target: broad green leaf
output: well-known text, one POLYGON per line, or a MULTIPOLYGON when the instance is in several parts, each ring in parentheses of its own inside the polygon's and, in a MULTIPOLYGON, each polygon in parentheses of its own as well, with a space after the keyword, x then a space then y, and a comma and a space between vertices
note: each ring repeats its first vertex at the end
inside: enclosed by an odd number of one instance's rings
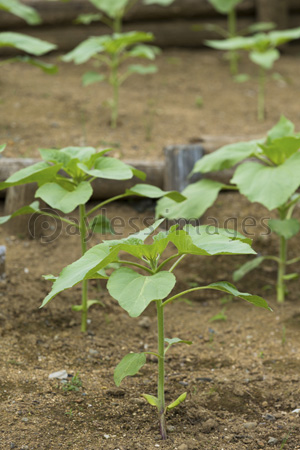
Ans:
POLYGON ((127 69, 128 72, 131 73, 136 73, 141 75, 152 74, 157 73, 158 69, 157 66, 153 65, 144 66, 144 65, 135 64, 133 65, 129 65, 127 69))
POLYGON ((96 233, 105 234, 109 233, 114 234, 114 231, 110 220, 104 215, 101 215, 101 214, 94 217, 89 227, 92 231, 96 233))
POLYGON ((36 193, 34 197, 41 198, 49 205, 53 208, 58 209, 66 214, 72 212, 78 206, 87 202, 90 198, 92 196, 93 190, 89 182, 82 182, 71 191, 64 188, 57 183, 53 182, 54 183, 47 183, 40 187, 36 193))
POLYGON ((151 198, 156 198, 167 197, 171 199, 176 202, 181 202, 185 200, 186 198, 185 196, 176 191, 164 191, 162 190, 158 187, 152 185, 144 184, 138 184, 127 190, 125 192, 131 195, 137 195, 146 197, 151 198))
POLYGON ((98 53, 104 50, 102 43, 109 37, 107 36, 103 36, 99 37, 91 37, 81 43, 71 51, 63 56, 61 59, 65 62, 69 62, 73 61, 76 64, 81 64, 86 62, 92 57, 98 53))
POLYGON ((276 49, 269 49, 267 50, 262 52, 254 50, 249 53, 249 57, 251 61, 267 70, 271 69, 273 66, 275 61, 279 59, 280 58, 280 54, 278 50, 276 49))
POLYGON ((129 4, 129 0, 89 0, 95 7, 102 11, 106 14, 111 18, 113 19, 119 16, 121 16, 122 17, 125 11, 126 6, 129 4))
POLYGON ((256 306, 272 311, 265 300, 261 297, 256 295, 252 295, 248 293, 243 293, 238 291, 235 286, 230 283, 223 281, 219 282, 213 283, 207 286, 203 287, 205 289, 212 289, 221 291, 232 295, 243 299, 255 305, 256 306))
POLYGON ((268 224, 272 231, 273 231, 278 235, 283 237, 288 240, 294 236, 299 232, 300 228, 300 223, 296 218, 293 218, 289 219, 282 220, 276 219, 270 219, 268 223, 268 224))
POLYGON ((220 191, 224 185, 221 183, 206 179, 203 179, 188 186, 182 191, 182 195, 187 199, 179 203, 173 201, 175 200, 167 198, 163 198, 157 202, 156 215, 157 217, 162 216, 171 219, 178 219, 182 218, 189 219, 198 219, 215 201, 220 191))
POLYGON ((257 145, 258 141, 251 141, 247 142, 243 142, 231 144, 224 146, 217 150, 205 156, 196 162, 193 169, 191 174, 197 173, 199 172, 204 173, 218 171, 230 168, 234 166, 245 159, 253 155, 257 152, 257 145))
POLYGON ((60 149, 41 149, 39 150, 43 160, 54 163, 60 163, 65 170, 74 165, 71 161, 75 162, 75 166, 79 162, 83 163, 90 168, 94 166, 94 162, 112 149, 105 149, 97 152, 95 148, 91 147, 67 147, 60 149))
POLYGON ((18 56, 13 59, 15 60, 13 61, 26 63, 41 69, 44 72, 48 74, 53 74, 57 73, 58 69, 57 65, 46 63, 43 61, 27 56, 18 56))
POLYGON ((26 35, 18 33, 12 32, 0 32, 0 46, 13 47, 31 54, 38 56, 42 55, 49 52, 49 51, 54 50, 57 46, 51 43, 26 35))
POLYGON ((255 38, 253 37, 245 37, 237 36, 239 37, 228 38, 230 39, 216 40, 206 40, 204 43, 210 47, 220 50, 236 50, 243 49, 248 50, 254 48, 255 48, 255 38))
POLYGON ((285 117, 283 116, 282 115, 279 121, 275 126, 271 128, 267 135, 267 144, 270 144, 270 142, 276 139, 282 138, 293 135, 295 127, 293 123, 285 117))
POLYGON ((57 164, 55 166, 51 166, 45 162, 40 162, 33 165, 27 167, 16 172, 12 175, 4 182, 0 183, 0 190, 13 186, 21 185, 36 182, 40 185, 54 179, 58 171, 61 167, 61 165, 57 164))
POLYGON ((147 307, 153 300, 163 299, 169 295, 175 284, 176 280, 175 276, 169 272, 162 271, 154 275, 145 276, 138 273, 131 269, 123 267, 113 272, 108 281, 107 288, 111 296, 117 300, 122 308, 126 310, 131 317, 138 317, 147 307))
POLYGON ((36 25, 41 23, 41 19, 39 15, 36 10, 29 6, 25 5, 20 2, 16 0, 0 0, 0 9, 15 15, 25 20, 28 24, 32 25, 36 25))
POLYGON ((75 23, 80 24, 88 25, 95 21, 99 21, 102 19, 103 15, 101 14, 81 14, 76 18, 75 23))
POLYGON ((288 42, 292 40, 299 39, 300 37, 300 27, 297 28, 277 31, 272 31, 268 34, 270 41, 270 42, 273 46, 277 46, 288 42))
POLYGON ((160 49, 158 47, 141 44, 142 45, 137 45, 128 52, 128 54, 132 57, 145 58, 150 60, 154 60, 156 56, 160 53, 160 49))
POLYGON ((89 169, 86 165, 82 164, 78 164, 78 166, 81 170, 87 174, 91 175, 92 177, 108 179, 117 180, 124 180, 132 178, 133 174, 130 166, 115 158, 107 157, 101 157, 95 162, 94 169, 89 169))
POLYGON ((124 378, 127 376, 132 376, 138 373, 141 368, 146 362, 146 355, 143 353, 129 353, 122 359, 115 369, 114 374, 114 380, 116 385, 119 386, 124 378))
POLYGON ((192 341, 180 339, 181 338, 174 338, 168 339, 170 338, 165 338, 165 342, 169 344, 169 346, 179 343, 183 343, 189 345, 193 344, 192 343, 192 341))
POLYGON ((257 22, 259 23, 255 23, 249 26, 247 29, 250 33, 254 33, 270 31, 276 28, 276 24, 272 22, 257 22))
POLYGON ((51 274, 46 274, 48 275, 42 275, 42 276, 45 280, 55 282, 57 278, 57 277, 51 274))
POLYGON ((142 42, 152 41, 154 39, 154 35, 151 33, 142 32, 138 31, 133 31, 125 33, 115 33, 107 38, 103 43, 104 50, 112 55, 117 54, 115 53, 120 53, 129 47, 131 47, 136 44, 140 44, 142 42))
POLYGON ((97 72, 90 71, 90 72, 85 73, 82 78, 82 82, 83 86, 87 86, 94 83, 104 81, 106 78, 106 76, 97 72))
POLYGON ((4 151, 6 147, 6 144, 2 144, 1 146, 0 144, 0 153, 4 151))
POLYGON ((144 4, 148 5, 157 4, 161 6, 168 6, 174 2, 174 0, 143 0, 144 4))
POLYGON ((233 274, 233 280, 236 282, 243 278, 246 274, 253 270, 261 265, 261 263, 268 258, 263 256, 259 256, 247 262, 237 269, 233 274))
POLYGON ((158 408, 159 402, 158 403, 158 398, 152 395, 146 394, 142 394, 142 397, 144 397, 150 405, 158 408))
POLYGON ((4 224, 12 218, 22 215, 24 215, 38 213, 40 212, 39 207, 39 202, 38 201, 31 203, 29 206, 25 206, 19 209, 12 214, 10 215, 0 217, 0 225, 4 224))
POLYGON ((99 244, 89 250, 78 260, 64 268, 54 283, 50 292, 43 301, 41 307, 43 307, 55 296, 64 290, 74 286, 85 279, 89 279, 91 274, 95 279, 100 277, 95 275, 95 274, 115 259, 118 251, 111 252, 107 244, 99 244))
POLYGON ((169 410, 174 408, 184 401, 186 399, 187 393, 186 391, 185 393, 181 394, 176 400, 169 405, 168 405, 166 409, 169 410))
POLYGON ((284 163, 286 159, 287 159, 295 153, 300 149, 300 137, 287 136, 282 138, 275 139, 267 145, 260 144, 260 147, 265 155, 273 162, 277 165, 280 165, 284 163))
POLYGON ((240 165, 237 169, 231 181, 233 183, 237 185, 241 193, 247 197, 252 202, 258 202, 262 204, 270 210, 277 208, 284 204, 292 195, 300 185, 300 153, 295 153, 281 165, 275 167, 265 166, 259 163, 253 162, 248 162, 240 165))

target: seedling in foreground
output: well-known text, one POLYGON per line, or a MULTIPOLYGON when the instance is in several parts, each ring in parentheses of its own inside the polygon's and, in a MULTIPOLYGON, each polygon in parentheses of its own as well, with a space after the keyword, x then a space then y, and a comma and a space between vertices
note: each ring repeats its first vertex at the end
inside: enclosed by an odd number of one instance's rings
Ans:
POLYGON ((176 284, 176 278, 173 272, 182 260, 188 255, 199 255, 203 256, 241 254, 255 253, 250 246, 251 241, 238 233, 233 237, 230 230, 217 229, 213 233, 204 226, 196 227, 188 225, 179 231, 175 225, 168 231, 159 233, 152 238, 151 244, 145 244, 146 238, 154 233, 162 221, 156 222, 150 227, 132 236, 117 241, 107 241, 88 250, 83 257, 64 269, 53 285, 52 289, 43 302, 42 306, 46 305, 52 298, 60 292, 84 280, 98 277, 102 270, 110 263, 116 263, 120 265, 108 278, 107 286, 110 294, 131 317, 139 317, 151 302, 155 302, 157 310, 158 336, 158 351, 126 354, 116 368, 114 374, 115 383, 118 387, 125 377, 135 375, 146 362, 147 353, 154 354, 158 359, 158 377, 157 396, 148 393, 143 395, 150 405, 154 406, 158 412, 160 431, 162 439, 167 439, 165 416, 167 412, 177 406, 186 399, 186 391, 168 405, 165 400, 165 356, 171 346, 177 344, 191 344, 191 342, 177 337, 166 338, 164 331, 164 309, 176 299, 198 290, 215 289, 241 298, 257 306, 270 309, 265 300, 258 296, 240 292, 231 284, 223 281, 199 287, 195 287, 176 294, 171 294, 176 284), (175 249, 171 256, 165 257, 164 253, 169 244, 175 249), (124 260, 124 252, 134 257, 135 261, 124 260), (122 258, 118 255, 122 252, 122 258))
MULTIPOLYGON (((24 34, 13 32, 0 32, 0 47, 11 47, 35 56, 41 56, 56 48, 56 45, 41 40, 24 34)), ((23 4, 17 0, 0 0, 0 9, 15 15, 25 20, 29 25, 37 25, 41 23, 41 20, 37 12, 31 7, 23 4)), ((37 67, 50 74, 54 73, 58 70, 56 66, 28 56, 15 56, 1 61, 0 66, 8 63, 17 62, 24 62, 37 67)))
POLYGON ((109 103, 111 110, 111 127, 116 129, 119 112, 119 91, 121 86, 129 76, 135 73, 143 75, 156 73, 157 69, 156 65, 148 65, 132 64, 127 66, 125 70, 121 71, 121 68, 128 59, 139 58, 154 60, 159 51, 157 47, 147 45, 143 43, 152 41, 154 37, 151 33, 134 31, 126 33, 118 33, 97 37, 90 37, 78 45, 74 50, 63 56, 63 61, 68 62, 72 61, 76 64, 81 64, 86 62, 92 58, 101 66, 105 65, 108 70, 108 75, 94 71, 85 73, 82 79, 83 85, 86 86, 98 82, 107 81, 112 88, 113 96, 109 103))
POLYGON ((284 302, 286 291, 286 282, 298 277, 297 273, 286 273, 287 267, 300 261, 300 256, 287 260, 288 248, 288 240, 297 234, 300 229, 300 221, 292 217, 295 207, 300 201, 300 195, 297 191, 300 185, 300 133, 294 133, 294 124, 282 116, 280 120, 269 132, 266 139, 227 145, 198 161, 195 165, 192 173, 206 173, 228 169, 240 164, 236 169, 230 185, 225 185, 211 180, 205 179, 190 185, 182 192, 188 199, 180 204, 180 206, 169 200, 162 200, 158 202, 157 214, 171 219, 183 217, 187 219, 200 217, 215 201, 221 189, 236 189, 251 201, 260 203, 269 210, 277 210, 278 219, 269 220, 269 228, 278 235, 280 248, 278 256, 267 255, 257 257, 244 265, 233 274, 236 282, 267 259, 278 263, 277 288, 277 302, 284 302), (247 161, 248 157, 255 161, 247 161))
MULTIPOLYGON (((36 182, 38 186, 35 196, 41 199, 53 208, 67 214, 79 207, 79 225, 68 219, 39 209, 39 203, 35 202, 18 210, 10 216, 0 217, 0 224, 6 223, 9 219, 20 215, 37 213, 56 218, 78 229, 80 236, 82 256, 86 251, 88 234, 92 232, 103 234, 113 232, 111 225, 106 216, 98 215, 91 217, 94 213, 109 203, 134 195, 158 198, 164 195, 168 195, 181 202, 185 197, 175 191, 165 192, 156 187, 144 184, 137 184, 122 194, 108 199, 100 203, 88 211, 86 209, 86 204, 93 194, 92 181, 98 178, 114 180, 122 180, 131 179, 134 175, 142 179, 146 178, 145 174, 124 163, 117 159, 105 156, 111 149, 106 149, 97 153, 93 147, 68 147, 60 150, 48 149, 39 150, 43 161, 17 172, 7 179, 4 183, 0 183, 0 190, 13 186, 36 182)), ((87 328, 87 318, 88 310, 92 305, 101 303, 96 300, 88 300, 88 284, 86 279, 82 281, 82 300, 80 305, 73 306, 73 310, 82 312, 81 331, 85 332, 87 328)), ((49 280, 53 280, 53 275, 44 277, 49 280)), ((99 278, 106 277, 104 272, 99 278)), ((1 146, 0 151, 3 151, 5 146, 1 146)))
POLYGON ((265 116, 265 94, 266 72, 272 69, 276 60, 280 58, 280 54, 277 47, 292 40, 300 38, 300 27, 282 31, 272 31, 268 33, 259 33, 251 37, 236 37, 224 40, 217 41, 213 40, 207 41, 207 44, 215 49, 232 51, 243 50, 247 50, 251 61, 259 66, 259 78, 258 99, 257 114, 258 120, 263 120, 265 116))

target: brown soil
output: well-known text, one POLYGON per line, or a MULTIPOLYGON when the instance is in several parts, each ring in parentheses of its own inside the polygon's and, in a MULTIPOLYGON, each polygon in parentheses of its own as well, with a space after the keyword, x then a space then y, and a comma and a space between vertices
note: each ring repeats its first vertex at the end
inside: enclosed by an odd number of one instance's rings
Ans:
MULTIPOLYGON (((166 309, 166 336, 193 340, 193 346, 174 346, 169 352, 166 367, 166 397, 169 402, 185 391, 189 392, 185 403, 168 414, 168 441, 160 441, 156 413, 141 397, 141 393, 156 394, 157 362, 152 357, 137 376, 124 380, 119 389, 113 383, 114 367, 127 352, 156 349, 156 322, 154 305, 146 310, 149 328, 142 328, 140 318, 132 319, 95 283, 90 284, 90 294, 102 301, 104 306, 91 309, 89 331, 86 335, 80 334, 80 316, 69 308, 80 301, 80 287, 64 292, 43 309, 38 308, 51 285, 42 279, 42 274, 55 273, 80 256, 78 236, 71 236, 64 228, 59 232, 52 225, 53 236, 33 241, 10 235, 9 228, 0 228, 0 243, 7 245, 6 280, 1 283, 0 346, 2 365, 0 372, 1 449, 146 450, 159 448, 167 450, 216 450, 299 449, 299 414, 291 412, 300 406, 299 372, 300 366, 300 324, 299 281, 289 282, 290 291, 285 305, 279 306, 275 299, 276 267, 270 262, 238 283, 239 290, 263 295, 274 309, 272 313, 237 300, 222 304, 222 294, 207 291, 190 296, 191 304, 180 300, 166 309), (62 369, 81 378, 82 384, 78 391, 63 391, 61 382, 48 380, 49 374, 62 369), (210 322, 224 307, 227 320, 210 322)), ((122 95, 120 128, 112 132, 107 125, 108 113, 101 105, 107 91, 80 89, 78 79, 84 68, 65 65, 58 77, 50 78, 27 66, 9 66, 2 68, 2 141, 9 139, 8 156, 38 156, 36 149, 40 147, 75 145, 104 145, 103 141, 121 144, 118 151, 128 157, 159 158, 165 144, 183 142, 203 134, 250 135, 263 133, 284 113, 299 126, 298 95, 300 83, 296 68, 299 60, 286 55, 278 64, 278 71, 287 78, 288 83, 271 81, 268 87, 268 119, 262 124, 257 124, 255 117, 255 88, 252 81, 242 85, 232 84, 225 64, 210 52, 169 51, 159 60, 160 72, 156 77, 130 79, 122 95), (151 141, 145 141, 145 128, 152 98, 154 102, 151 141), (194 104, 196 95, 203 95, 204 107, 200 110, 194 104)), ((266 234, 261 220, 271 215, 258 204, 251 205, 237 194, 222 194, 203 219, 202 223, 213 223, 215 217, 221 226, 235 216, 239 230, 255 234, 254 247, 257 252, 274 254, 278 252, 276 236, 266 234), (242 221, 254 216, 257 226, 245 228, 242 221)), ((232 270, 245 261, 246 257, 225 257, 189 258, 177 269, 178 289, 186 289, 193 283, 205 284, 219 280, 231 280, 232 270)), ((142 227, 143 218, 153 216, 153 210, 138 212, 134 203, 120 204, 108 210, 108 217, 122 217, 127 225, 133 216, 142 227)), ((300 254, 299 238, 294 237, 290 246, 290 258, 300 254)), ((100 241, 99 237, 92 236, 89 247, 100 241)), ((126 235, 133 231, 126 225, 123 230, 126 235)), ((243 68, 248 69, 248 63, 243 61, 243 68)), ((295 216, 300 218, 299 207, 295 216)))

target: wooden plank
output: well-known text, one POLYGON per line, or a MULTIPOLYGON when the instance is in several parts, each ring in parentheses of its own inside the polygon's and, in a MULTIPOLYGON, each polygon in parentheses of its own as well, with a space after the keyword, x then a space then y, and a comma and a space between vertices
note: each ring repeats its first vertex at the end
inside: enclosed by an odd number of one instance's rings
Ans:
POLYGON ((258 21, 265 22, 274 22, 279 29, 286 29, 289 25, 289 4, 288 0, 256 0, 257 8, 257 17, 258 21))

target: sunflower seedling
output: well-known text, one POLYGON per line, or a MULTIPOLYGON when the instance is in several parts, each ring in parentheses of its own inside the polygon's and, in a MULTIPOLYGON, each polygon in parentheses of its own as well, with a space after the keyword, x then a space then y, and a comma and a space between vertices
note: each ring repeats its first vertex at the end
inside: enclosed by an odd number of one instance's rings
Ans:
POLYGON ((171 219, 183 217, 189 219, 201 216, 215 201, 221 189, 230 189, 237 190, 252 202, 258 202, 264 206, 270 211, 276 210, 279 218, 269 220, 268 224, 273 233, 277 234, 279 241, 279 256, 267 255, 259 256, 244 265, 234 272, 234 282, 239 280, 266 260, 274 261, 278 264, 277 281, 277 302, 284 302, 286 291, 286 282, 298 278, 298 273, 287 273, 287 267, 300 261, 300 256, 288 260, 288 241, 300 231, 300 221, 292 216, 296 206, 300 201, 300 195, 297 191, 300 185, 300 133, 295 133, 293 123, 282 116, 278 123, 269 131, 265 140, 257 140, 227 145, 197 161, 191 173, 206 173, 224 170, 234 167, 239 163, 228 186, 208 179, 203 179, 188 186, 182 193, 187 199, 179 205, 169 200, 163 199, 159 201, 157 208, 157 214, 171 219), (246 161, 251 157, 253 161, 246 161))
MULTIPOLYGON (((94 216, 95 212, 111 202, 131 196, 148 196, 152 198, 159 198, 164 195, 168 195, 177 201, 182 201, 185 197, 175 191, 165 192, 158 188, 147 184, 138 184, 121 194, 103 201, 88 211, 85 206, 93 194, 92 181, 98 178, 110 180, 126 180, 136 176, 145 180, 145 174, 115 158, 105 156, 111 149, 107 149, 97 152, 93 147, 68 147, 60 150, 48 149, 40 150, 42 161, 15 173, 4 182, 0 184, 0 190, 13 186, 22 185, 35 182, 38 186, 35 196, 41 199, 51 207, 65 214, 69 214, 79 206, 79 223, 57 215, 46 210, 40 209, 38 201, 23 207, 9 216, 0 217, 0 225, 6 222, 11 218, 25 214, 43 214, 62 221, 73 227, 77 228, 80 236, 82 256, 86 251, 88 236, 92 232, 103 234, 113 232, 111 224, 107 216, 101 214, 94 216)), ((82 300, 80 305, 73 306, 73 310, 80 311, 82 315, 81 326, 81 331, 85 332, 87 328, 87 320, 88 308, 100 301, 88 299, 88 284, 86 279, 82 281, 82 300)), ((53 281, 53 275, 48 275, 44 278, 53 281)), ((104 271, 98 278, 106 277, 104 271)))
POLYGON ((272 31, 268 33, 258 33, 250 37, 235 37, 223 40, 212 40, 206 41, 206 44, 216 49, 231 51, 244 50, 248 51, 250 60, 259 67, 259 77, 257 116, 258 120, 264 120, 265 116, 265 91, 266 75, 267 71, 272 69, 275 62, 281 57, 277 47, 292 40, 299 39, 300 37, 300 27, 294 29, 279 31, 272 31))
POLYGON ((173 401, 166 403, 165 396, 165 355, 173 345, 182 344, 191 345, 191 341, 176 337, 170 338, 165 336, 164 325, 164 314, 165 308, 178 298, 200 290, 213 289, 239 297, 255 305, 270 310, 265 300, 258 296, 240 292, 231 284, 225 281, 213 283, 205 286, 198 286, 179 293, 173 291, 176 284, 176 278, 173 272, 182 260, 188 255, 210 256, 214 255, 251 254, 255 253, 250 246, 251 241, 238 233, 233 237, 229 230, 217 229, 213 233, 204 226, 195 227, 190 225, 185 226, 183 230, 179 230, 176 225, 153 236, 154 231, 158 228, 162 220, 155 222, 152 226, 126 238, 113 241, 105 241, 86 252, 84 256, 64 269, 53 285, 52 289, 43 302, 42 306, 46 305, 53 297, 63 290, 67 289, 84 280, 97 277, 101 270, 111 263, 117 263, 121 266, 112 272, 108 279, 107 287, 110 294, 131 317, 139 317, 152 301, 157 305, 158 347, 156 351, 126 354, 116 368, 114 374, 115 383, 118 387, 126 376, 134 376, 146 362, 147 354, 155 355, 158 359, 158 373, 157 396, 150 393, 142 394, 148 403, 157 409, 161 437, 166 440, 166 415, 168 411, 178 406, 185 400, 187 393, 182 393, 173 401), (151 236, 151 242, 146 245, 145 240, 151 236), (131 256, 131 260, 126 259, 125 253, 131 256), (163 255, 168 246, 168 256, 163 255), (173 252, 170 257, 171 248, 173 252))

